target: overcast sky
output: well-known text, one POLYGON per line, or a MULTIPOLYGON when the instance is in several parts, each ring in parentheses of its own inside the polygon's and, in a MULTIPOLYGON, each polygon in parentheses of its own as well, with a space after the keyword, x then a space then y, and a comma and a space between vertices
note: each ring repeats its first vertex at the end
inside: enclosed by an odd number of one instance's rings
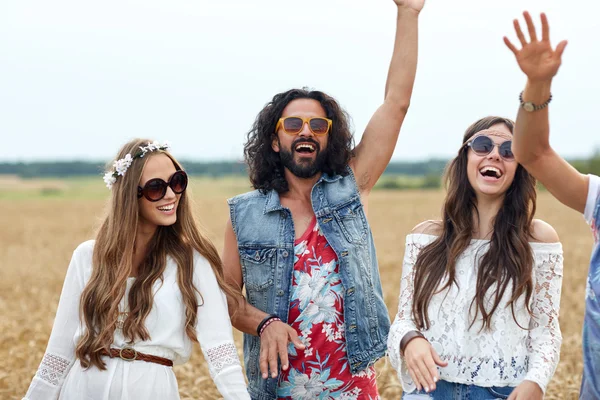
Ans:
MULTIPOLYGON (((109 160, 128 139, 138 136, 171 141, 176 158, 200 160, 241 159, 244 137, 259 110, 278 92, 303 85, 332 94, 352 116, 357 144, 371 115, 382 102, 384 85, 394 39, 396 8, 392 0, 178 0, 162 1, 0 0, 0 161, 66 160, 109 160)), ((553 45, 563 38, 569 41, 553 91, 554 99, 551 105, 552 144, 564 157, 589 156, 600 144, 598 117, 600 113, 600 45, 600 2, 585 0, 428 0, 420 18, 420 56, 412 103, 393 157, 397 161, 452 156, 466 127, 477 118, 492 114, 514 118, 525 79, 502 40, 503 34, 515 39, 511 21, 527 8, 539 22, 539 12, 546 11, 550 20, 553 45)))

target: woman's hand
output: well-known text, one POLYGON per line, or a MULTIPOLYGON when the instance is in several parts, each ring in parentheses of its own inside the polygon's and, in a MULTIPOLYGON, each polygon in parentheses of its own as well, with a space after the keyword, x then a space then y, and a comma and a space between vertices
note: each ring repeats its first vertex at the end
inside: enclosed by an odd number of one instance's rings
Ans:
POLYGON ((543 400, 543 392, 539 385, 532 381, 525 380, 520 384, 518 385, 508 398, 508 400, 543 400))
POLYGON ((439 379, 439 375, 436 364, 443 367, 448 366, 447 362, 443 361, 427 340, 423 338, 416 338, 409 341, 404 350, 404 356, 410 375, 418 390, 424 389, 427 393, 436 389, 436 383, 439 379))
POLYGON ((541 13, 542 31, 542 36, 541 40, 537 40, 536 30, 531 17, 527 11, 523 13, 528 29, 530 41, 527 41, 522 31, 518 20, 514 20, 514 27, 518 38, 523 48, 519 50, 513 45, 507 37, 503 37, 506 45, 514 54, 521 69, 527 76, 530 81, 551 81, 556 74, 561 64, 561 58, 568 41, 561 41, 554 51, 551 45, 549 34, 549 26, 547 18, 545 14, 541 13))

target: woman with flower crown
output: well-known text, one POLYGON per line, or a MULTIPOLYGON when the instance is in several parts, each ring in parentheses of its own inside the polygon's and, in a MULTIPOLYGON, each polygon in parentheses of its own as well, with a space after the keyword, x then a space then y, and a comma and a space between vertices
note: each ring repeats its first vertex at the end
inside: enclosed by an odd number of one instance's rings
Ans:
POLYGON ((98 400, 103 399, 179 399, 177 381, 171 365, 183 363, 189 359, 193 342, 199 341, 215 385, 225 399, 249 399, 234 341, 225 297, 237 298, 241 295, 226 284, 218 254, 210 240, 200 232, 193 218, 187 189, 187 176, 180 165, 168 151, 168 145, 136 139, 123 146, 112 168, 103 179, 112 192, 110 207, 94 241, 84 242, 75 250, 67 272, 53 328, 44 357, 24 399, 98 400))

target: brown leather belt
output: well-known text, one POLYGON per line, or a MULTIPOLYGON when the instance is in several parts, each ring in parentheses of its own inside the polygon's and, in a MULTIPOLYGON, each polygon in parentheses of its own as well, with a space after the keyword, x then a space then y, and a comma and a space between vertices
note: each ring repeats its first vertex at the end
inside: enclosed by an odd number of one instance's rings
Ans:
POLYGON ((109 352, 103 349, 100 353, 101 355, 108 356, 112 358, 116 358, 118 357, 125 361, 131 361, 138 360, 142 361, 155 363, 166 366, 173 367, 173 361, 169 359, 165 358, 142 353, 138 352, 134 349, 130 347, 126 347, 122 349, 111 348, 109 352))

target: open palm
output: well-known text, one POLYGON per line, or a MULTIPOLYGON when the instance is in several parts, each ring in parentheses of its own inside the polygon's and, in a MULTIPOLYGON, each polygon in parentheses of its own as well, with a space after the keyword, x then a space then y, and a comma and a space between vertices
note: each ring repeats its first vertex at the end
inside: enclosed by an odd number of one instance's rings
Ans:
POLYGON ((424 6, 425 0, 394 0, 394 1, 399 7, 403 7, 412 9, 418 12, 420 12, 424 6))
POLYGON ((538 81, 545 80, 551 80, 560 67, 562 54, 567 44, 565 41, 560 42, 554 50, 551 45, 549 35, 549 25, 545 14, 541 14, 542 28, 542 39, 538 40, 533 22, 529 13, 525 12, 524 17, 526 21, 530 38, 528 43, 519 24, 518 20, 514 20, 514 25, 517 36, 523 48, 519 50, 512 44, 508 38, 504 37, 504 41, 508 48, 513 52, 522 71, 527 75, 530 80, 538 81))

